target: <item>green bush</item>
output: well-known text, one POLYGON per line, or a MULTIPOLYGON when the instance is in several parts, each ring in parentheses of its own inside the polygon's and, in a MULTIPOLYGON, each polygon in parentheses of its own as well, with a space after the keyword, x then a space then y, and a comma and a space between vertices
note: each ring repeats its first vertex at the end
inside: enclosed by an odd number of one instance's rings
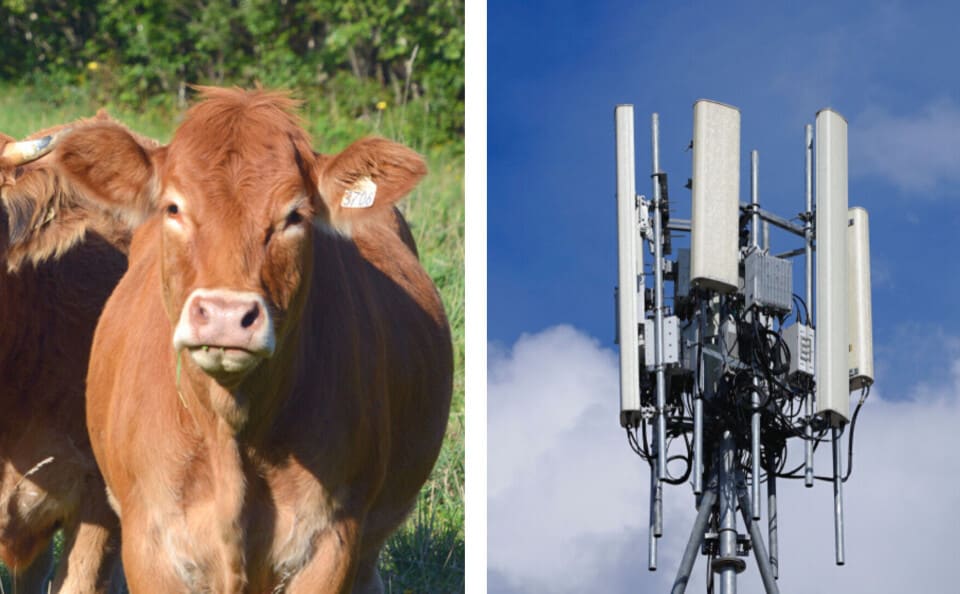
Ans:
POLYGON ((188 102, 192 83, 287 88, 306 100, 309 109, 332 114, 334 135, 349 131, 351 121, 379 121, 387 110, 403 110, 404 129, 394 135, 419 137, 427 146, 455 144, 462 151, 464 123, 464 0, 315 0, 308 2, 285 0, 108 0, 104 2, 43 0, 2 0, 0 7, 0 52, 5 58, 0 66, 0 79, 29 84, 51 100, 64 102, 92 96, 98 103, 132 109, 175 110, 188 102))

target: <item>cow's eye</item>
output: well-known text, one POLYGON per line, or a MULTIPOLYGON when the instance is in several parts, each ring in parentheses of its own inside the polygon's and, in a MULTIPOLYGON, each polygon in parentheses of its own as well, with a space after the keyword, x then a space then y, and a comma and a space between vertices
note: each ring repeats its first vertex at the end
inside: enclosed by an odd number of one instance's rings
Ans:
POLYGON ((169 215, 174 216, 178 214, 179 212, 179 208, 176 203, 170 203, 166 208, 166 213, 169 215))
POLYGON ((285 227, 297 225, 303 221, 303 216, 298 210, 292 210, 287 216, 285 222, 285 227))

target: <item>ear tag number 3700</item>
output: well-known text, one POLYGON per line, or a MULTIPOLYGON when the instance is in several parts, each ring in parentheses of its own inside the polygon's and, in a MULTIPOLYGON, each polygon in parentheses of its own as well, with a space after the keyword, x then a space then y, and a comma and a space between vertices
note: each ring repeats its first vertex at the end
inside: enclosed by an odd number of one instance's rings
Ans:
POLYGON ((367 208, 373 205, 375 198, 377 186, 369 177, 363 177, 345 192, 340 205, 345 208, 367 208))

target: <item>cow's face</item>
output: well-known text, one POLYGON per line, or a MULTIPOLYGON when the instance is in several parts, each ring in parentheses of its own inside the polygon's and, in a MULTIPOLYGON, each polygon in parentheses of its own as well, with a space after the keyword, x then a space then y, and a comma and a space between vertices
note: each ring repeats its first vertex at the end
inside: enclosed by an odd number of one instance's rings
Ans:
POLYGON ((206 88, 205 100, 191 109, 169 146, 148 146, 115 123, 94 124, 66 135, 53 153, 58 173, 77 196, 135 227, 151 217, 159 217, 160 235, 147 251, 159 250, 163 302, 173 330, 173 348, 226 388, 235 387, 266 358, 274 357, 300 318, 313 264, 313 238, 316 233, 331 233, 348 238, 354 228, 378 217, 390 216, 393 203, 410 191, 426 171, 421 157, 394 142, 373 138, 357 141, 336 156, 314 154, 305 132, 290 113, 293 102, 278 94, 206 88))
POLYGON ((311 265, 313 222, 319 198, 312 164, 315 158, 304 135, 278 135, 257 121, 238 116, 223 124, 233 129, 233 135, 213 136, 201 109, 178 130, 159 167, 160 181, 158 208, 162 217, 160 250, 164 304, 174 329, 173 347, 177 352, 185 351, 201 369, 226 387, 234 386, 261 361, 272 356, 292 325, 298 321, 311 265))

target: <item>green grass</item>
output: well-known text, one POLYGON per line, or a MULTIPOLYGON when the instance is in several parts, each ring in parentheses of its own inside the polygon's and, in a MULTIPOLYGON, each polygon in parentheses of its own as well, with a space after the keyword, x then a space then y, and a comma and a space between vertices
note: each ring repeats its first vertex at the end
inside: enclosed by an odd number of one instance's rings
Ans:
POLYGON ((175 126, 174 119, 167 114, 155 112, 134 113, 111 106, 100 106, 78 100, 66 103, 53 103, 46 100, 44 94, 31 88, 7 86, 0 86, 0 132, 18 138, 47 127, 68 122, 80 118, 93 116, 99 107, 106 107, 111 116, 120 120, 137 132, 164 142, 168 140, 175 126))
MULTIPOLYGON (((409 519, 386 545, 381 561, 381 572, 387 593, 414 594, 460 592, 464 590, 464 261, 464 183, 463 138, 455 138, 443 146, 427 146, 418 130, 429 122, 429 114, 414 102, 396 110, 389 107, 366 119, 351 119, 338 114, 329 106, 309 102, 300 110, 317 149, 330 153, 341 150, 352 140, 368 134, 378 134, 402 142, 426 156, 430 173, 401 205, 413 231, 424 266, 439 288, 449 318, 454 344, 454 393, 446 439, 435 468, 409 519)), ((78 99, 68 103, 52 104, 37 90, 22 87, 0 86, 0 131, 18 139, 34 131, 82 117, 92 116, 99 107, 106 107, 110 114, 137 132, 167 142, 183 113, 158 110, 135 113, 78 99)), ((3 583, 9 593, 9 582, 3 583)))

